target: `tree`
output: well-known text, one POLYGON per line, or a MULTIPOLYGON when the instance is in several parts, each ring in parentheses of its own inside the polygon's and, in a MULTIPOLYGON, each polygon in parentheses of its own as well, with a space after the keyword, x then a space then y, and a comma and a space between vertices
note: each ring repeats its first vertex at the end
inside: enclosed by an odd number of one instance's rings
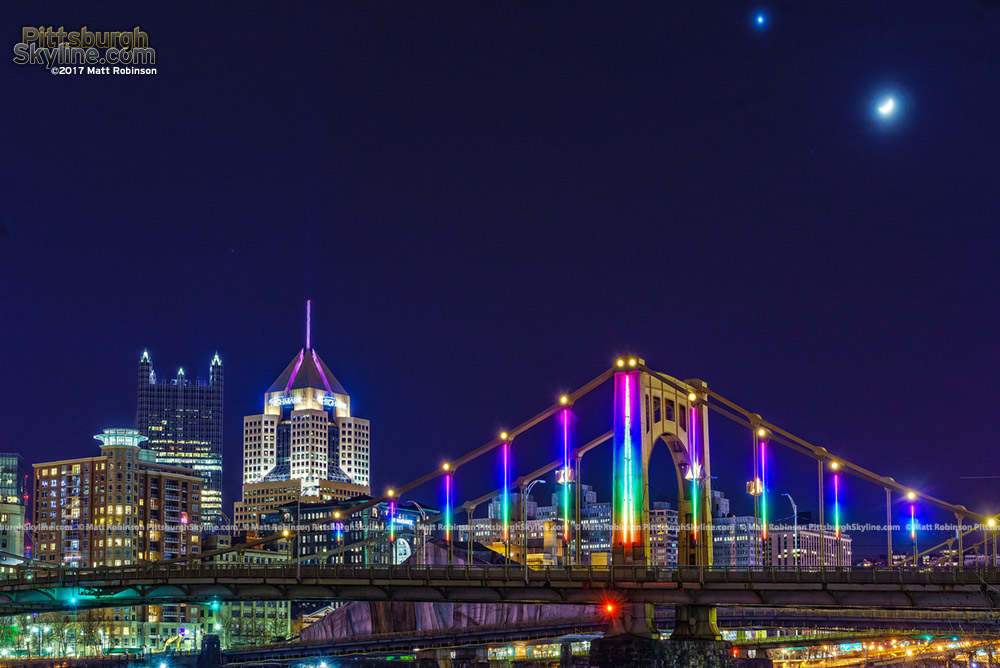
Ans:
POLYGON ((208 629, 207 633, 213 633, 219 635, 223 648, 228 648, 233 642, 234 638, 238 633, 238 625, 237 621, 232 614, 231 606, 227 604, 221 606, 214 618, 214 623, 218 625, 218 629, 212 628, 208 629))
POLYGON ((13 615, 0 618, 0 647, 4 648, 17 649, 20 643, 22 643, 26 634, 27 625, 30 623, 30 615, 13 615))
POLYGON ((49 632, 45 634, 44 641, 53 646, 55 654, 65 655, 69 634, 77 635, 77 624, 75 617, 62 611, 38 615, 37 625, 49 628, 49 632))
POLYGON ((78 614, 78 649, 84 649, 88 653, 97 653, 97 648, 100 642, 100 630, 103 626, 105 621, 105 611, 98 609, 89 609, 84 612, 78 614))

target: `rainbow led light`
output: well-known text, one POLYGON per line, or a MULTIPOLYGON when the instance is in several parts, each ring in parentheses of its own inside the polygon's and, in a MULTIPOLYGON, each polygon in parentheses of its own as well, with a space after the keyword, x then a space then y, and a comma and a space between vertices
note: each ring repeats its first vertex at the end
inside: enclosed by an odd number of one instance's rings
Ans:
POLYGON ((342 522, 336 522, 334 526, 335 526, 335 535, 337 542, 342 542, 343 538, 343 532, 344 526, 342 522))
POLYGON ((915 504, 911 504, 910 509, 911 520, 910 525, 910 538, 915 541, 917 536, 916 534, 915 513, 915 504))
POLYGON ((505 543, 509 541, 510 499, 509 500, 510 472, 510 444, 509 440, 504 440, 502 447, 502 474, 503 486, 501 506, 501 511, 503 530, 503 539, 505 543))
POLYGON ((445 494, 444 522, 445 524, 445 541, 451 542, 452 530, 452 475, 450 472, 445 474, 444 478, 445 494))
POLYGON ((570 441, 569 432, 570 410, 568 407, 561 410, 562 443, 563 455, 563 511, 564 529, 563 536, 565 542, 570 540, 570 484, 571 479, 570 456, 570 441))
POLYGON ((760 440, 760 462, 761 482, 760 495, 762 531, 762 539, 767 541, 768 533, 767 504, 766 490, 767 490, 766 464, 766 440, 760 440))
POLYGON ((840 487, 839 484, 839 474, 834 473, 833 477, 834 493, 834 516, 835 536, 839 539, 841 534, 840 525, 840 515, 839 492, 840 487))
POLYGON ((614 543, 624 545, 642 544, 642 529, 639 525, 642 511, 641 507, 642 471, 637 448, 641 447, 641 432, 639 386, 639 371, 615 373, 615 414, 613 443, 614 447, 614 475, 613 500, 615 533, 614 543))
POLYGON ((697 430, 696 419, 696 407, 692 404, 689 410, 689 430, 688 435, 690 448, 691 466, 691 496, 692 518, 692 540, 697 542, 699 521, 698 508, 698 479, 699 475, 698 464, 697 430))
POLYGON ((396 514, 396 501, 389 501, 389 522, 390 542, 394 542, 395 538, 395 534, 396 528, 395 524, 396 514))

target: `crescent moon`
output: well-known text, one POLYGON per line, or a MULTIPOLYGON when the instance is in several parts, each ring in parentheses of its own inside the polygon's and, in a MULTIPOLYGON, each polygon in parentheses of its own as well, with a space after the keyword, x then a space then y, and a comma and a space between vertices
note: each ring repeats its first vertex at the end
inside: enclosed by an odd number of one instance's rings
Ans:
POLYGON ((877 107, 878 111, 882 114, 888 114, 894 109, 895 103, 893 98, 890 98, 881 105, 877 107))

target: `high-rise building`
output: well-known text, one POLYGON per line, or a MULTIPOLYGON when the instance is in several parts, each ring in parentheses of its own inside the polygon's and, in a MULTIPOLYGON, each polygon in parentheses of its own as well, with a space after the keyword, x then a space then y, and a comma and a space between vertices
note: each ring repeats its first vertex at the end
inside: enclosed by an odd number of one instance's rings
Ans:
POLYGON ((712 489, 712 499, 711 516, 714 518, 730 516, 730 501, 722 491, 712 489))
POLYGON ((818 527, 806 527, 796 529, 779 529, 769 531, 768 539, 770 554, 770 565, 784 567, 817 567, 825 563, 826 566, 852 566, 852 538, 846 534, 828 530, 820 532, 818 527))
POLYGON ((370 484, 370 424, 368 420, 352 416, 349 395, 311 345, 308 314, 306 344, 264 394, 264 412, 244 417, 244 455, 243 484, 285 480, 303 480, 305 495, 319 496, 320 481, 335 480, 368 488, 370 484))
POLYGON ((217 352, 211 361, 208 381, 188 379, 183 368, 179 369, 175 378, 157 378, 148 351, 144 351, 139 362, 137 430, 148 439, 144 445, 154 453, 156 462, 193 470, 205 479, 201 508, 205 524, 216 525, 221 521, 222 499, 223 424, 223 364, 217 352))
MULTIPOLYGON (((193 529, 201 523, 201 508, 204 479, 188 469, 155 463, 153 452, 139 447, 146 437, 133 428, 106 429, 94 437, 101 442, 100 455, 33 464, 35 559, 69 567, 124 566, 142 561, 166 560, 200 553, 200 532, 193 529)), ((101 618, 109 630, 109 641, 120 647, 162 648, 162 639, 174 635, 184 624, 198 621, 199 606, 181 604, 107 609, 101 618)))
POLYGON ((650 519, 649 539, 650 543, 650 564, 658 566, 678 566, 678 546, 679 514, 677 509, 672 508, 670 503, 657 501, 649 511, 650 519))
POLYGON ((720 567, 749 567, 762 565, 764 557, 760 541, 760 534, 755 518, 751 516, 729 516, 713 518, 713 565, 720 567))
POLYGON ((203 479, 187 469, 157 463, 138 445, 146 439, 133 428, 106 429, 94 437, 102 442, 100 455, 89 457, 34 464, 34 514, 38 545, 36 559, 74 567, 115 566, 128 565, 140 559, 151 561, 172 559, 199 552, 199 533, 187 527, 200 525, 203 479))
POLYGON ((23 473, 23 461, 21 455, 16 453, 0 453, 0 572, 23 561, 20 557, 24 557, 24 533, 19 527, 25 526, 25 510, 26 506, 25 481, 23 473))

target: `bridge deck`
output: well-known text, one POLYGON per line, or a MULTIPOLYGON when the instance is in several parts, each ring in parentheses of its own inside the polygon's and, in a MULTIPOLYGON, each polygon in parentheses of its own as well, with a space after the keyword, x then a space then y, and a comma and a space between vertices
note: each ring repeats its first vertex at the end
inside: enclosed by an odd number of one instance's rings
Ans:
POLYGON ((0 611, 62 609, 74 598, 76 607, 117 606, 217 600, 374 600, 527 603, 602 603, 609 599, 667 605, 704 604, 711 605, 978 609, 993 609, 1000 603, 1000 568, 961 569, 911 569, 677 568, 637 566, 523 568, 519 566, 367 566, 296 564, 187 564, 146 564, 121 567, 36 569, 22 568, 0 579, 0 611))

